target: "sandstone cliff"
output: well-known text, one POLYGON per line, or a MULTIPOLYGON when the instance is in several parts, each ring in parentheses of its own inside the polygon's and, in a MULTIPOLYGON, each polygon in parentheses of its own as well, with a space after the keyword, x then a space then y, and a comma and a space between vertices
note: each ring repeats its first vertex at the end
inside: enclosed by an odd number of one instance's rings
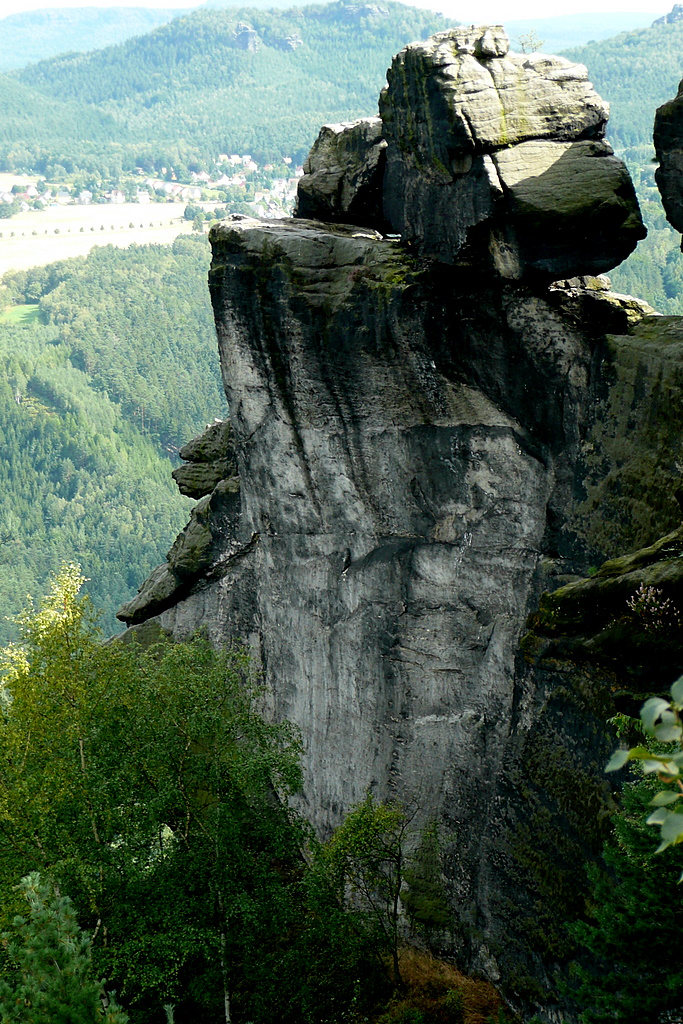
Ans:
POLYGON ((541 594, 569 584, 603 557, 649 542, 681 521, 675 494, 680 444, 678 326, 635 299, 613 294, 606 278, 567 276, 602 273, 628 255, 644 232, 628 173, 603 140, 607 111, 580 68, 558 58, 510 54, 501 28, 449 32, 407 48, 395 58, 376 120, 324 128, 306 166, 295 220, 263 222, 237 217, 213 229, 210 283, 233 433, 217 425, 185 455, 191 464, 175 475, 203 495, 165 562, 119 614, 131 626, 153 620, 179 638, 203 628, 216 643, 246 642, 263 669, 272 714, 296 721, 306 742, 304 810, 323 833, 367 792, 418 799, 425 817, 439 817, 450 837, 447 868, 454 930, 443 941, 465 966, 483 972, 519 1005, 540 1007, 546 1020, 565 1019, 553 1002, 556 970, 569 951, 561 920, 582 908, 583 861, 600 847, 611 798, 602 769, 613 741, 604 722, 614 710, 614 671, 597 675, 573 648, 548 647, 541 621, 519 647, 541 594), (671 411, 669 432, 653 426, 654 407, 664 388, 671 411))

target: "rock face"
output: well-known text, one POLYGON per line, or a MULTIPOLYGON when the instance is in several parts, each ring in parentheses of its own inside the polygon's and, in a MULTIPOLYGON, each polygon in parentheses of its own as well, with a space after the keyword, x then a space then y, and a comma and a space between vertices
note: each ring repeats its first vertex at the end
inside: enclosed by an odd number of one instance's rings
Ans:
POLYGON ((608 270, 628 256, 645 232, 628 171, 603 138, 609 110, 589 83, 586 68, 559 57, 510 53, 503 28, 452 29, 405 48, 394 59, 380 100, 381 134, 386 141, 386 164, 382 185, 382 216, 374 205, 385 154, 377 155, 380 126, 374 121, 324 128, 313 149, 299 186, 299 216, 351 222, 398 233, 422 253, 444 262, 478 265, 507 279, 552 279, 608 270), (369 190, 372 204, 363 197, 369 190))
MULTIPOLYGON (((323 835, 366 793, 417 799, 425 819, 438 817, 450 838, 445 862, 453 919, 448 951, 498 984, 518 1007, 537 1006, 547 1022, 567 1019, 552 1002, 558 963, 571 954, 558 922, 582 907, 583 862, 600 848, 611 800, 602 769, 613 741, 604 722, 614 710, 609 674, 596 677, 580 661, 553 659, 534 638, 519 646, 541 595, 576 580, 599 554, 599 538, 588 536, 580 511, 612 466, 617 476, 635 415, 647 421, 670 349, 671 324, 636 299, 612 294, 608 281, 585 275, 629 250, 642 229, 629 180, 600 141, 606 112, 579 70, 556 58, 510 57, 500 29, 453 33, 407 49, 395 60, 382 106, 388 161, 382 185, 384 211, 406 240, 381 236, 371 214, 361 223, 339 223, 342 208, 368 211, 369 149, 380 155, 376 122, 324 129, 309 162, 297 220, 228 220, 213 229, 210 283, 239 477, 221 481, 199 503, 167 559, 119 615, 131 625, 150 621, 181 639, 202 628, 217 644, 243 640, 263 669, 271 714, 297 722, 305 741, 303 809, 323 835), (640 365, 629 416, 616 406, 640 365), (301 204, 310 201, 327 222, 303 218, 301 204), (580 196, 571 196, 564 168, 580 196)), ((652 542, 672 509, 651 509, 652 542)), ((672 415, 670 476, 682 435, 672 415)), ((204 439, 190 448, 201 465, 204 439)), ((627 520, 628 506, 620 505, 614 518, 627 520)))
POLYGON ((386 142, 383 138, 381 118, 370 118, 361 121, 323 126, 304 165, 304 175, 299 181, 295 216, 375 227, 381 230, 385 225, 382 208, 382 183, 384 174, 386 142))
POLYGON ((206 429, 204 433, 186 444, 179 452, 180 458, 189 464, 178 468, 171 473, 182 494, 194 498, 201 498, 211 493, 219 482, 229 477, 236 477, 237 471, 230 421, 217 421, 206 429))
POLYGON ((683 5, 675 3, 670 13, 657 19, 652 23, 652 27, 659 25, 674 24, 682 20, 683 20, 683 5))
POLYGON ((677 231, 683 231, 683 83, 681 83, 676 97, 662 105, 656 110, 654 129, 654 142, 657 159, 659 163, 655 176, 667 218, 677 231))

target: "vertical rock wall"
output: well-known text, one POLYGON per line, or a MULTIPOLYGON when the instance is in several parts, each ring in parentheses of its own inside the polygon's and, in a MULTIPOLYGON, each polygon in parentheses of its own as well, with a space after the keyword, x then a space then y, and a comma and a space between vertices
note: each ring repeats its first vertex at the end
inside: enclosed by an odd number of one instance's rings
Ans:
MULTIPOLYGON (((307 164, 298 211, 326 219, 261 222, 238 217, 213 229, 210 282, 233 437, 210 465, 237 465, 239 472, 202 499, 165 563, 120 614, 131 625, 153 618, 178 638, 204 628, 216 643, 247 642, 263 668, 272 714, 297 722, 305 742, 303 809, 323 834, 366 794, 417 800, 423 819, 439 818, 448 836, 446 868, 454 920, 447 950, 498 983, 517 1004, 541 1006, 547 1020, 564 1019, 552 1002, 554 972, 569 948, 557 918, 581 908, 581 862, 599 848, 610 798, 601 772, 610 742, 603 723, 612 708, 608 681, 557 659, 542 663, 522 637, 540 594, 572 579, 596 547, 577 526, 576 511, 586 496, 586 444, 596 453, 614 376, 611 368, 638 323, 657 324, 645 304, 612 294, 605 279, 551 280, 564 274, 607 269, 629 253, 644 232, 628 175, 602 140, 607 111, 579 68, 558 59, 509 55, 502 31, 456 31, 404 50, 394 63, 381 104, 382 120, 325 129, 307 164), (558 193, 572 199, 552 212, 548 197, 558 193), (342 222, 354 210, 358 224, 342 222)), ((202 466, 179 473, 184 486, 199 487, 215 472, 202 466)))

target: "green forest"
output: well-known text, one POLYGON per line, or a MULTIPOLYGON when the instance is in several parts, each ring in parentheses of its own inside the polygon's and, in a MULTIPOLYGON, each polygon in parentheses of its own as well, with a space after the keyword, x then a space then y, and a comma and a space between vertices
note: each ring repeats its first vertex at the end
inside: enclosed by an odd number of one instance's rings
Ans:
POLYGON ((205 237, 180 237, 172 247, 95 248, 88 257, 6 275, 0 288, 0 306, 15 302, 0 320, 0 435, 2 446, 0 502, 2 617, 0 637, 14 636, 14 626, 6 620, 23 606, 26 594, 38 594, 63 558, 78 558, 91 582, 87 585, 105 614, 103 624, 109 632, 119 628, 113 613, 160 561, 187 517, 191 502, 180 495, 170 475, 180 447, 226 410, 219 370, 212 313, 207 291, 208 247, 205 237))
POLYGON ((200 168, 222 152, 250 153, 261 163, 290 155, 300 160, 306 155, 322 123, 373 114, 391 56, 406 43, 452 24, 438 15, 388 1, 382 12, 366 14, 341 0, 330 4, 280 11, 245 8, 225 10, 202 9, 125 43, 89 54, 67 54, 0 77, 0 170, 34 170, 53 178, 61 172, 90 171, 108 179, 139 166, 149 171, 172 166, 181 178, 184 168, 200 168), (237 47, 236 25, 247 24, 257 32, 262 44, 253 52, 237 47))
MULTIPOLYGON (((302 789, 302 739, 291 723, 266 720, 256 673, 244 649, 216 650, 202 637, 175 644, 159 630, 155 640, 102 643, 95 609, 81 589, 85 579, 76 565, 64 564, 50 579, 46 596, 20 617, 19 643, 0 648, 4 684, 0 738, 0 1018, 6 1024, 207 1024, 223 1021, 295 1024, 524 1024, 488 982, 467 977, 437 953, 454 929, 443 866, 458 856, 453 839, 436 821, 420 819, 418 803, 364 798, 323 841, 290 802, 302 789)), ((672 838, 659 851, 644 819, 653 801, 663 810, 675 799, 672 758, 681 758, 683 678, 672 687, 672 702, 655 698, 640 713, 649 746, 616 752, 608 768, 622 769, 627 759, 668 769, 664 790, 652 775, 631 775, 601 864, 591 866, 584 919, 559 923, 573 968, 563 992, 580 1024, 642 1024, 675 1019, 682 979, 678 945, 679 901, 674 895, 683 860, 672 838)))

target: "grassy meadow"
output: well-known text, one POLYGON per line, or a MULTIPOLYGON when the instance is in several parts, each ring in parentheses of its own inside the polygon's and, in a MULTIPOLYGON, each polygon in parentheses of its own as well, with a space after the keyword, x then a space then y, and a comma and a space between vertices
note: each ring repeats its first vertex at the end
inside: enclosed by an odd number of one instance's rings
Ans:
POLYGON ((52 206, 42 211, 31 210, 0 222, 0 276, 10 270, 22 270, 77 256, 85 256, 97 245, 111 244, 119 248, 126 248, 133 244, 170 244, 179 234, 192 232, 192 224, 183 219, 185 203, 151 204, 130 203, 126 204, 52 206))

